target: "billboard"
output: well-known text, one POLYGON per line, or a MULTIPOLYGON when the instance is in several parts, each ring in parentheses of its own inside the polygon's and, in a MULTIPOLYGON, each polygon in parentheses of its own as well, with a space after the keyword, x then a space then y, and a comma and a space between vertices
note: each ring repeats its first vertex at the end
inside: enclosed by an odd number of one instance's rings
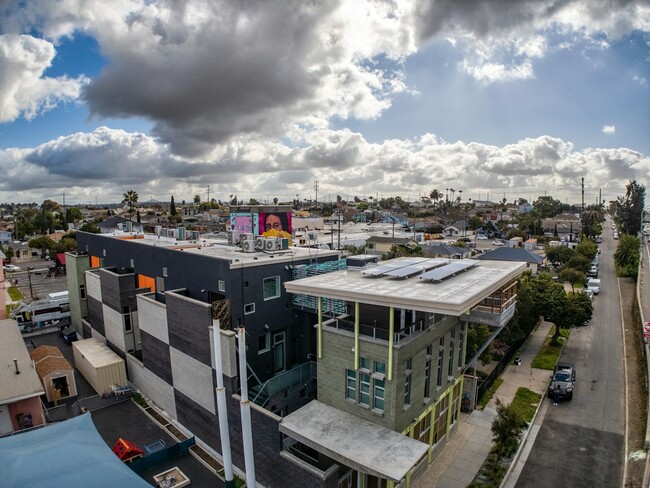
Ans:
POLYGON ((260 234, 266 237, 275 237, 275 236, 291 238, 292 228, 292 216, 291 212, 267 212, 265 213, 259 213, 258 222, 258 227, 260 230, 260 234))
POLYGON ((230 213, 230 230, 236 230, 239 234, 246 233, 252 233, 255 235, 259 235, 258 218, 258 214, 249 212, 245 213, 230 213))

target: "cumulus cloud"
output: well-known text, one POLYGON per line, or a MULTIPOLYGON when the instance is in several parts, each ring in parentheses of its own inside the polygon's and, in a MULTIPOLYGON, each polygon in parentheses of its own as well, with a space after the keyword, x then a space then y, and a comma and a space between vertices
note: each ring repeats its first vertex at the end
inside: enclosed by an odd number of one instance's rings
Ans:
POLYGON ((615 125, 604 125, 601 130, 603 134, 607 135, 611 135, 615 134, 616 130, 616 129, 615 125))
POLYGON ((11 122, 22 116, 29 120, 41 113, 50 110, 62 102, 74 100, 79 96, 82 85, 87 81, 84 77, 73 79, 63 76, 55 78, 43 76, 44 72, 50 65, 56 53, 53 43, 27 35, 4 34, 0 36, 0 122, 11 122))
POLYGON ((556 137, 544 136, 525 139, 502 147, 472 142, 446 142, 432 133, 413 139, 395 139, 373 144, 359 134, 347 130, 295 131, 293 135, 303 134, 298 144, 289 146, 272 139, 232 140, 218 147, 209 158, 189 158, 172 155, 169 145, 143 134, 101 127, 90 133, 79 133, 56 139, 32 149, 7 149, 0 151, 0 173, 7 176, 0 181, 0 201, 16 200, 15 196, 29 191, 29 201, 39 200, 35 195, 48 196, 51 187, 65 188, 68 201, 86 202, 94 194, 104 201, 116 201, 128 189, 135 189, 141 195, 153 195, 159 199, 168 199, 169 195, 189 199, 209 185, 214 198, 226 200, 230 194, 237 194, 240 199, 254 198, 271 201, 274 197, 291 200, 299 193, 304 199, 314 180, 320 181, 319 201, 324 201, 338 194, 411 197, 450 187, 463 190, 463 198, 478 198, 478 193, 490 190, 507 193, 509 198, 529 197, 529 193, 546 188, 556 196, 576 198, 579 179, 584 176, 586 188, 595 192, 598 187, 611 194, 622 192, 621 182, 633 178, 647 180, 650 175, 650 158, 630 149, 610 149, 590 148, 577 152, 571 143, 556 137))
POLYGON ((418 40, 422 42, 444 39, 453 39, 453 45, 463 53, 463 60, 459 67, 481 82, 509 81, 534 77, 534 62, 536 58, 542 58, 552 49, 567 49, 579 44, 596 49, 608 48, 610 41, 618 39, 636 30, 647 31, 650 27, 650 7, 647 2, 624 0, 522 0, 515 2, 508 0, 497 0, 488 2, 477 0, 462 1, 450 0, 418 0, 414 9, 414 16, 418 40))

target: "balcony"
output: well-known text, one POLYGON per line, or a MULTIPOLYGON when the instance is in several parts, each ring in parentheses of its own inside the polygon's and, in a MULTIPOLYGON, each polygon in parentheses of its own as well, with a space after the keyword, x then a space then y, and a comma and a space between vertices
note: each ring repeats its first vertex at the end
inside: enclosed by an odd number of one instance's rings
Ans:
MULTIPOLYGON (((406 326, 402 329, 393 332, 393 342, 396 347, 404 344, 423 332, 432 328, 430 325, 423 320, 419 320, 406 326)), ((370 338, 376 340, 388 342, 390 334, 386 324, 380 325, 377 324, 373 325, 359 323, 359 333, 361 338, 370 338)), ((354 321, 349 318, 349 315, 343 315, 323 322, 322 326, 337 331, 343 331, 354 335, 354 321)))
POLYGON ((476 323, 485 324, 494 327, 504 327, 513 316, 515 311, 517 295, 516 292, 516 280, 503 287, 491 295, 487 297, 475 307, 471 309, 469 315, 462 316, 462 320, 476 323))

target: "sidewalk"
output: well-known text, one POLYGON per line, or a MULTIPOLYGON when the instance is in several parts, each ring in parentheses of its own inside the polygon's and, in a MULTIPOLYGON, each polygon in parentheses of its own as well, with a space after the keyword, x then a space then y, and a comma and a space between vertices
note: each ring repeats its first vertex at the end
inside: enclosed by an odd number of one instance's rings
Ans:
POLYGON ((476 410, 469 414, 461 414, 457 430, 442 451, 433 461, 419 478, 411 485, 415 488, 465 488, 474 478, 492 448, 492 439, 491 424, 496 415, 496 399, 508 405, 513 399, 518 388, 524 387, 541 394, 545 393, 549 380, 549 371, 531 368, 531 363, 554 326, 548 322, 542 322, 530 336, 520 352, 521 365, 516 373, 512 364, 501 374, 504 381, 483 411, 476 410))

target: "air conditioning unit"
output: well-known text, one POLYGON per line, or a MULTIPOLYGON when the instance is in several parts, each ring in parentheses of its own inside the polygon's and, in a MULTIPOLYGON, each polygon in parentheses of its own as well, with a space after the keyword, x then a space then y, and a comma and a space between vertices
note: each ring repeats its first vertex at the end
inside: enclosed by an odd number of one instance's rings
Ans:
POLYGON ((240 241, 242 242, 246 241, 250 241, 254 243, 255 239, 255 238, 254 234, 250 233, 241 233, 240 236, 240 241))
POLYGON ((276 249, 276 239, 265 239, 264 246, 264 250, 268 251, 272 251, 276 249))
POLYGON ((251 240, 246 240, 241 242, 241 246, 243 251, 249 253, 255 252, 255 242, 251 240))
POLYGON ((239 235, 237 231, 231 230, 229 231, 228 232, 228 244, 233 245, 235 245, 239 243, 239 235))
POLYGON ((257 236, 255 239, 255 247, 258 249, 265 249, 265 243, 266 239, 265 238, 261 236, 257 236))
POLYGON ((284 250, 290 249, 289 248, 289 239, 287 238, 280 238, 278 242, 279 242, 279 249, 284 250))

